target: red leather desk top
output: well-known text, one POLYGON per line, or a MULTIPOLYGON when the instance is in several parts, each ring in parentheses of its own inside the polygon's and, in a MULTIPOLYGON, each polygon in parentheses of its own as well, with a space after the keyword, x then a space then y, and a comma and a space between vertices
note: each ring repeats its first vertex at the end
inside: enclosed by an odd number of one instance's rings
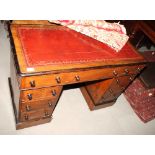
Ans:
POLYGON ((75 64, 93 62, 100 62, 104 61, 105 62, 111 60, 117 59, 118 61, 121 60, 139 59, 141 58, 139 54, 128 44, 125 45, 121 51, 117 53, 112 49, 106 45, 92 38, 86 36, 82 34, 61 26, 56 27, 58 28, 36 27, 22 26, 18 26, 17 29, 17 34, 21 45, 22 51, 27 67, 34 67, 50 65, 75 64))

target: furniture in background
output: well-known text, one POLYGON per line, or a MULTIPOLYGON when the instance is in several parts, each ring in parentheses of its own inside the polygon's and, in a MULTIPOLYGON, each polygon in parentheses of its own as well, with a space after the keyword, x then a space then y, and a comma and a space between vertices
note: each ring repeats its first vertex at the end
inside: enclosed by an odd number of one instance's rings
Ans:
POLYGON ((155 118, 155 21, 138 21, 134 23, 134 26, 130 26, 133 28, 129 30, 132 34, 132 37, 130 38, 130 42, 134 45, 139 53, 144 56, 147 62, 147 66, 139 76, 128 88, 125 92, 125 96, 136 113, 141 119, 143 122, 147 122, 155 118))
POLYGON ((59 25, 51 24, 47 21, 13 21, 10 28, 11 54, 11 72, 9 80, 9 83, 16 122, 16 128, 19 129, 45 123, 50 122, 55 108, 64 86, 72 84, 78 84, 87 102, 90 109, 91 110, 97 109, 103 106, 111 105, 141 71, 145 66, 145 60, 133 47, 129 42, 123 47, 121 51, 117 52, 101 42, 70 29, 59 25))

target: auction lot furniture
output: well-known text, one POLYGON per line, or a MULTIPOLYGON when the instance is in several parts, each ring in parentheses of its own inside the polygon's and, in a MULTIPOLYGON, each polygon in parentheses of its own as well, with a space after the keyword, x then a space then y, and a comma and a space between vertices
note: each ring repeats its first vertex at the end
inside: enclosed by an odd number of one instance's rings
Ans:
POLYGON ((9 82, 16 121, 16 128, 19 129, 52 121, 51 120, 52 114, 63 89, 63 86, 78 83, 90 109, 93 110, 103 105, 108 105, 115 101, 118 97, 134 79, 136 75, 140 73, 145 66, 145 59, 128 43, 124 46, 122 50, 118 53, 103 43, 63 26, 51 24, 47 21, 15 21, 10 25, 11 33, 10 37, 11 43, 11 72, 9 82))

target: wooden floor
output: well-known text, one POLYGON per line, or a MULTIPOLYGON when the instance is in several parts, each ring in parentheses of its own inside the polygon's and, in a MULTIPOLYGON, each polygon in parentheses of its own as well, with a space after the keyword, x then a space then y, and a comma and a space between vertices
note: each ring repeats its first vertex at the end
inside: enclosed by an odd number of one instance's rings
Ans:
POLYGON ((20 130, 16 130, 11 100, 8 83, 8 79, 10 72, 10 49, 9 42, 6 36, 7 35, 4 29, 2 24, 0 24, 0 84, 0 134, 155 134, 155 120, 149 122, 145 124, 138 118, 122 94, 117 101, 113 106, 108 107, 94 111, 90 111, 83 96, 78 88, 67 89, 63 92, 53 115, 52 122, 41 125, 20 130))

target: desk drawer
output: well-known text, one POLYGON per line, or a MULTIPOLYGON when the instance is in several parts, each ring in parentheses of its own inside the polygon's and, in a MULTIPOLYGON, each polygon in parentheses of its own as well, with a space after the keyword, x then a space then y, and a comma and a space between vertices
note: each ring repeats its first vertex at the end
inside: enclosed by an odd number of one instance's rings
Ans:
POLYGON ((75 72, 70 72, 55 74, 49 74, 47 75, 23 77, 21 80, 21 84, 20 85, 21 89, 27 89, 36 88, 53 86, 58 85, 64 85, 69 84, 82 82, 91 81, 102 79, 111 78, 115 76, 119 76, 127 74, 136 74, 145 66, 136 66, 136 65, 134 66, 115 67, 107 68, 95 69, 79 71, 75 72))
POLYGON ((34 111, 39 109, 43 109, 44 108, 49 109, 53 111, 55 107, 57 100, 51 99, 47 99, 45 100, 41 100, 30 102, 21 102, 20 104, 20 108, 21 112, 29 112, 34 111))
POLYGON ((62 86, 58 86, 54 87, 42 88, 38 89, 30 90, 21 91, 21 97, 20 95, 21 99, 21 102, 30 102, 37 101, 41 99, 49 98, 53 99, 57 99, 60 95, 62 88, 62 86))
POLYGON ((43 109, 39 110, 30 112, 22 112, 20 113, 20 117, 19 118, 21 122, 27 121, 30 120, 38 119, 47 118, 52 116, 52 112, 54 111, 47 109, 43 109))
POLYGON ((134 79, 135 77, 135 75, 129 75, 131 76, 126 75, 128 76, 124 76, 118 77, 113 79, 111 84, 110 84, 108 89, 107 89, 103 95, 100 103, 108 102, 114 100, 116 100, 127 87, 134 79))
POLYGON ((133 74, 131 75, 136 75, 140 73, 141 71, 145 66, 146 65, 135 65, 133 66, 126 66, 117 68, 117 72, 120 73, 122 73, 122 75, 130 75, 133 74))

